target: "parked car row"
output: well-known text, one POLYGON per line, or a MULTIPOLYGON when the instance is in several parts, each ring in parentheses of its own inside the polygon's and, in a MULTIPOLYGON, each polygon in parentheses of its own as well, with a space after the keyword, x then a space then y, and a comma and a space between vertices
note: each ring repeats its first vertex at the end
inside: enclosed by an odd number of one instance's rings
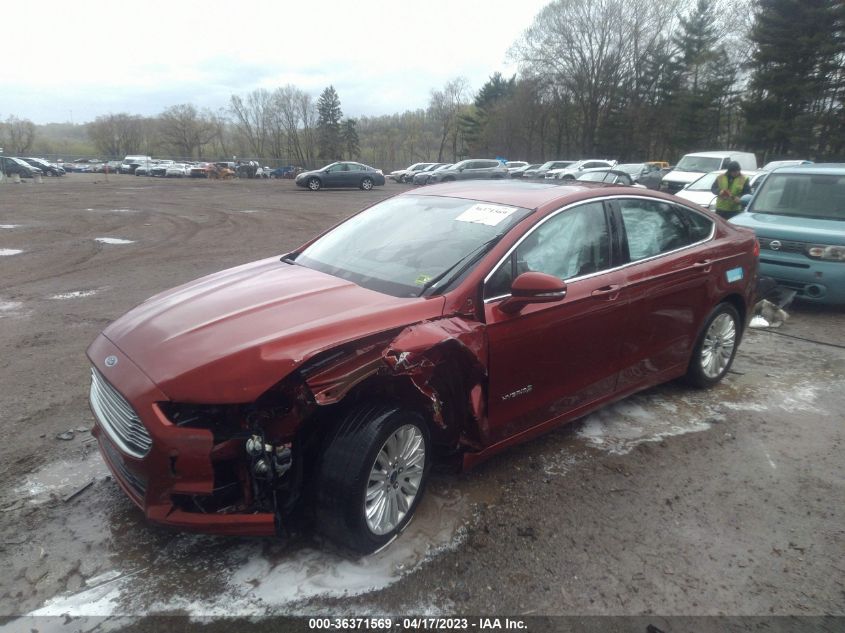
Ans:
POLYGON ((26 158, 16 157, 0 156, 0 172, 7 176, 17 175, 21 178, 31 178, 44 175, 53 176, 62 176, 67 172, 60 166, 40 158, 30 157, 26 158))

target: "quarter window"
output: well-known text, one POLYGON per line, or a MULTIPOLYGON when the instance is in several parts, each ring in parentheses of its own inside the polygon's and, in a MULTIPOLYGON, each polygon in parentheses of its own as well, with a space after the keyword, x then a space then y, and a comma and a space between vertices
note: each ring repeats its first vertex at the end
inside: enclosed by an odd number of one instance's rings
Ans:
POLYGON ((488 281, 485 290, 485 299, 509 294, 513 279, 525 272, 543 272, 565 280, 608 269, 610 261, 610 239, 602 202, 586 203, 557 215, 529 233, 507 260, 503 262, 488 281))

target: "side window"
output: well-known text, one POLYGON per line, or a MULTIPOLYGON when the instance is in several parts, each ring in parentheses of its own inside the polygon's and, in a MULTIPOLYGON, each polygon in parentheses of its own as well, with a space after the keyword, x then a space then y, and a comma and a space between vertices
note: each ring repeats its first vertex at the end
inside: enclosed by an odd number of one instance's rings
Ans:
POLYGON ((687 225, 677 211, 669 204, 637 199, 622 199, 620 203, 621 213, 626 234, 630 260, 635 261, 651 257, 680 248, 697 240, 691 240, 687 225))
POLYGON ((680 214, 687 224, 691 243, 697 242, 706 239, 712 231, 713 225, 712 220, 704 215, 682 207, 677 207, 676 210, 680 214))
POLYGON ((511 256, 503 262, 489 280, 485 288, 485 299, 509 294, 511 284, 514 278, 525 272, 543 272, 564 280, 600 271, 610 266, 610 238, 602 203, 594 201, 563 212, 541 225, 526 236, 511 256))

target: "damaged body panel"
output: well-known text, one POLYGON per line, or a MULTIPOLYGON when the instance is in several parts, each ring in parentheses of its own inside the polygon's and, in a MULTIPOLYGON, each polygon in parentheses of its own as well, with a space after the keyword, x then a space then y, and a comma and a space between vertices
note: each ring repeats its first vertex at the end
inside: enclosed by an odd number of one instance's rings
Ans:
POLYGON ((701 386, 717 383, 727 371, 747 320, 756 272, 753 236, 667 195, 610 187, 470 183, 438 186, 383 201, 345 221, 287 256, 258 261, 208 276, 152 297, 107 327, 87 350, 92 368, 91 404, 102 455, 122 488, 152 521, 178 528, 226 534, 280 535, 305 524, 352 550, 367 552, 380 548, 403 529, 423 494, 427 473, 435 460, 466 468, 502 450, 640 389, 684 374, 701 386), (651 236, 649 228, 673 213, 675 222, 651 236), (716 335, 725 339, 714 349, 704 347, 716 335), (674 247, 659 244, 668 235, 674 247))

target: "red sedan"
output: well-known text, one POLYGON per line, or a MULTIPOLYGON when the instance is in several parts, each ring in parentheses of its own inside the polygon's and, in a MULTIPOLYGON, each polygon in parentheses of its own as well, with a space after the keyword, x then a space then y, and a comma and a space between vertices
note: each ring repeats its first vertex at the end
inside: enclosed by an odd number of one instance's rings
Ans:
POLYGON ((670 195, 619 186, 468 182, 426 187, 379 202, 290 253, 213 274, 151 298, 107 327, 88 349, 92 367, 91 401, 101 452, 122 488, 152 521, 176 527, 225 534, 272 535, 313 528, 343 546, 359 552, 373 552, 401 532, 421 499, 432 462, 445 461, 468 467, 500 451, 642 389, 682 376, 699 388, 714 385, 727 373, 750 315, 757 272, 757 244, 753 234, 670 195))

